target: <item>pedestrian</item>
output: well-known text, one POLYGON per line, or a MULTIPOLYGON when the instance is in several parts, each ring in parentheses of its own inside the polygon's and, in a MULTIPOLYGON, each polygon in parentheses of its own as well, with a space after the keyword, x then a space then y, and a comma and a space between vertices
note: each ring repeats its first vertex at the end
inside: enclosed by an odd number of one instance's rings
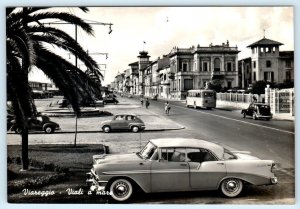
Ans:
POLYGON ((168 100, 165 104, 165 112, 168 116, 169 114, 169 112, 171 108, 169 103, 168 100))
POLYGON ((141 102, 141 106, 143 106, 144 99, 141 97, 140 102, 141 102))
POLYGON ((145 104, 146 108, 148 109, 148 108, 150 104, 149 99, 147 97, 145 104))

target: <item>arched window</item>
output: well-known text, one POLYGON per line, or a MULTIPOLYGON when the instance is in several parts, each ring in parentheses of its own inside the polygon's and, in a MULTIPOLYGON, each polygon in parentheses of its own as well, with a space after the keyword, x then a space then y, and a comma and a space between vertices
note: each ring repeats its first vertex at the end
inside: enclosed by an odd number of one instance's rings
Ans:
POLYGON ((215 58, 214 63, 214 71, 220 71, 220 65, 221 67, 220 60, 219 58, 215 58))

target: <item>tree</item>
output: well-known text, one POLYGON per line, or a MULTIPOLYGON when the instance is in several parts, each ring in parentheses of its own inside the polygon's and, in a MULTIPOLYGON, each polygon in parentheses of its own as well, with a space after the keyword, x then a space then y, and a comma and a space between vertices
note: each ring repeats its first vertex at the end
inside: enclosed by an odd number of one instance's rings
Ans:
MULTIPOLYGON (((91 26, 83 20, 74 15, 64 12, 54 12, 45 7, 26 7, 24 8, 7 8, 6 13, 7 76, 7 88, 8 100, 11 101, 17 124, 22 128, 22 155, 23 169, 28 169, 28 126, 27 122, 28 118, 37 116, 37 114, 28 81, 28 74, 33 66, 43 71, 63 93, 65 97, 69 100, 76 115, 80 115, 80 103, 83 99, 92 98, 91 92, 99 91, 99 86, 78 68, 51 50, 51 45, 74 55, 86 65, 87 69, 94 71, 99 71, 97 64, 75 40, 65 32, 56 28, 42 24, 46 21, 55 19, 69 23, 77 26, 84 30, 88 35, 93 35, 93 31, 91 26)), ((88 12, 87 8, 80 8, 84 12, 88 12)))
POLYGON ((258 81, 254 83, 251 91, 252 94, 259 94, 257 95, 263 94, 265 93, 265 89, 267 84, 270 84, 270 87, 273 87, 273 84, 270 82, 265 81, 261 80, 262 81, 258 81))
POLYGON ((222 86, 224 82, 224 80, 222 79, 214 79, 208 84, 208 88, 217 91, 215 92, 220 92, 222 88, 222 86))

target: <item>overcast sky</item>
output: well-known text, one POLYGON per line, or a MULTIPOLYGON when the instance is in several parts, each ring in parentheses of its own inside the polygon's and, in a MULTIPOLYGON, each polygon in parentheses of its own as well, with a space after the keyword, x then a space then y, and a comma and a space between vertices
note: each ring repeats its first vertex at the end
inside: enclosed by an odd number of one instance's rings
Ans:
MULTIPOLYGON (((102 55, 91 55, 100 64, 106 64, 106 70, 104 65, 100 65, 101 69, 105 70, 105 74, 104 85, 112 82, 117 73, 128 69, 128 64, 137 61, 137 57, 140 51, 145 50, 149 52, 151 61, 157 58, 169 53, 174 46, 185 48, 189 48, 193 45, 208 46, 211 42, 215 45, 220 45, 228 40, 231 46, 237 46, 240 51, 239 55, 239 59, 251 56, 251 50, 246 47, 250 44, 263 38, 265 29, 265 37, 283 43, 279 50, 294 50, 294 16, 292 7, 89 7, 90 11, 86 14, 74 8, 61 8, 58 10, 64 10, 72 13, 84 19, 106 23, 112 23, 112 33, 108 35, 109 26, 97 25, 92 26, 95 32, 94 37, 86 35, 83 31, 78 30, 78 42, 87 50, 92 53, 108 53, 108 59, 102 55), (142 44, 145 40, 146 44, 142 44)), ((30 80, 41 81, 45 81, 45 76, 35 70, 30 76, 30 80)), ((74 26, 70 26, 64 25, 64 30, 69 32, 74 38, 74 26)), ((75 59, 64 52, 63 56, 73 62, 75 59)), ((63 27, 60 25, 51 25, 54 27, 63 27)), ((84 68, 81 64, 79 67, 84 68)))

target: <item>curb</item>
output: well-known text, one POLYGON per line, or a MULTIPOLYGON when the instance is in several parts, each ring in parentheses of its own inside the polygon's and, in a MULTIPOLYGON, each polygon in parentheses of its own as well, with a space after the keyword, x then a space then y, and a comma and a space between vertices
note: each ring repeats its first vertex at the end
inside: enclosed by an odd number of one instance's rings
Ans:
MULTIPOLYGON (((141 131, 137 133, 147 132, 164 131, 168 131, 177 130, 186 129, 184 128, 186 127, 182 126, 178 128, 173 128, 157 129, 146 129, 142 131, 141 131)), ((76 132, 74 131, 57 131, 53 133, 50 135, 57 134, 73 134, 76 132)), ((105 133, 101 130, 92 130, 90 131, 77 131, 77 133, 105 133)), ((42 131, 38 132, 31 132, 28 134, 46 134, 42 131)), ((127 131, 116 131, 111 133, 131 133, 130 131, 126 132, 127 131)), ((12 135, 13 134, 17 134, 13 132, 7 132, 6 134, 12 135)))

